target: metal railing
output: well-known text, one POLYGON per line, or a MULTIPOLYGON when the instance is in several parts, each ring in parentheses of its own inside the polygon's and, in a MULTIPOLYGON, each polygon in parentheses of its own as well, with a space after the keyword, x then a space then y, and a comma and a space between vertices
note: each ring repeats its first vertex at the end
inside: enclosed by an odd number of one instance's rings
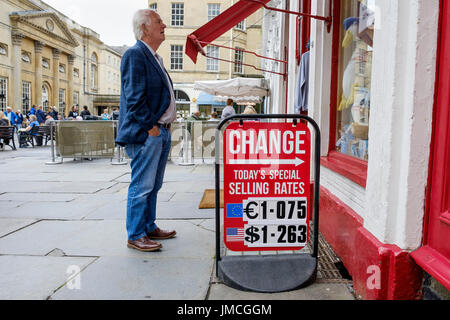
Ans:
POLYGON ((117 130, 117 121, 78 121, 73 120, 69 121, 52 121, 50 133, 52 161, 46 164, 57 164, 62 163, 64 158, 81 159, 108 158, 113 159, 116 152, 115 138, 117 130), (60 157, 61 161, 56 161, 56 157, 60 157))
MULTIPOLYGON (((126 153, 124 148, 115 144, 115 139, 117 135, 118 121, 91 120, 77 121, 57 121, 51 122, 51 152, 52 160, 46 164, 57 164, 62 163, 64 158, 81 159, 107 158, 111 159, 111 164, 126 164, 126 153)), ((192 165, 200 163, 214 163, 215 155, 215 131, 220 121, 185 121, 173 123, 171 128, 172 138, 172 143, 169 158, 171 160, 179 165, 192 165)))
POLYGON ((175 122, 172 126, 172 145, 169 158, 173 161, 178 159, 178 165, 192 165, 196 163, 213 163, 215 158, 215 131, 220 121, 185 121, 183 122, 175 122))

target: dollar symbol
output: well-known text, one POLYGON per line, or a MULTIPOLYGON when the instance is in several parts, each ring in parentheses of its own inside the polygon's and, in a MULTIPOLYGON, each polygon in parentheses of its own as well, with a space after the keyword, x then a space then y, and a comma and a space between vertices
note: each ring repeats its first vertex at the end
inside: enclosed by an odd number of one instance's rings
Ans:
POLYGON ((246 230, 246 234, 247 236, 245 238, 246 241, 253 244, 254 242, 258 241, 260 237, 258 233, 259 230, 260 229, 254 226, 252 226, 246 230))

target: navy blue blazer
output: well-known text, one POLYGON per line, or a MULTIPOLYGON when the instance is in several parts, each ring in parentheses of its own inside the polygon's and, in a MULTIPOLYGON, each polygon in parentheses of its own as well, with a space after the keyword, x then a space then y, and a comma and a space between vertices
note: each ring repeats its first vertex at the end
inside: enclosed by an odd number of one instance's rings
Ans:
POLYGON ((173 85, 169 77, 170 83, 168 83, 165 75, 159 64, 144 43, 139 40, 136 44, 125 52, 122 58, 121 65, 121 86, 120 109, 118 131, 116 143, 120 145, 144 143, 148 136, 148 132, 158 121, 170 105, 171 99, 170 89, 173 85))

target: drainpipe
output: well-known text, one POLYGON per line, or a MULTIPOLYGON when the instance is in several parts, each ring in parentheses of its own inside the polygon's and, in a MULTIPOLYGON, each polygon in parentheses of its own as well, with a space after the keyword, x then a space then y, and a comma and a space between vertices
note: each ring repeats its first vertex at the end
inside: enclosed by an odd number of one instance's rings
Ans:
MULTIPOLYGON (((229 79, 233 78, 232 77, 232 69, 234 65, 233 63, 229 63, 229 79)), ((230 46, 233 47, 233 28, 231 28, 230 31, 230 46)), ((230 54, 229 59, 230 61, 234 61, 234 59, 233 54, 234 50, 230 50, 230 54)), ((234 0, 231 0, 231 6, 235 5, 234 4, 234 0)))
POLYGON ((90 93, 86 91, 86 51, 87 49, 85 43, 83 46, 83 91, 85 95, 89 95, 90 93))

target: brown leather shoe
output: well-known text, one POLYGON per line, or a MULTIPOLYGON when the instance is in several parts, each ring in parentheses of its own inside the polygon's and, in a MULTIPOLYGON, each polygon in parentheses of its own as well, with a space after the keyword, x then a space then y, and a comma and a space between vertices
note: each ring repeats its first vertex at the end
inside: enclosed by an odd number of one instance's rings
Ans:
POLYGON ((158 250, 162 248, 161 244, 151 240, 146 236, 143 237, 134 241, 132 241, 128 240, 127 247, 136 249, 137 250, 147 252, 154 251, 158 250))
POLYGON ((165 230, 161 230, 159 227, 152 232, 147 234, 148 238, 151 239, 168 239, 173 237, 176 235, 176 231, 174 230, 169 230, 171 231, 165 230))

